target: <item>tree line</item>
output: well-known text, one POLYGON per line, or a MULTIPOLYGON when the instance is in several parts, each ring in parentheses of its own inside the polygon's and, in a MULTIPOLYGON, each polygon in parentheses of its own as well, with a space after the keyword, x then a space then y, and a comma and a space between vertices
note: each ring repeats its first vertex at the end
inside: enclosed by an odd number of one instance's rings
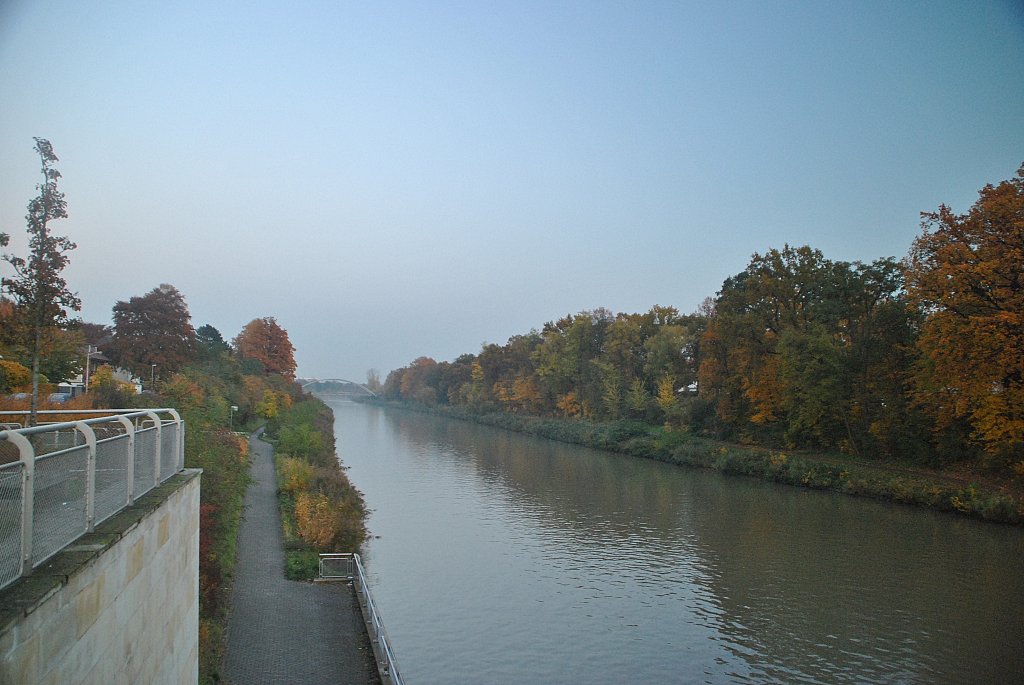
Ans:
POLYGON ((382 390, 386 398, 474 410, 609 420, 633 419, 705 436, 754 445, 840 451, 865 457, 908 460, 938 466, 960 461, 1024 471, 1024 165, 1014 178, 984 187, 968 212, 958 215, 946 206, 922 215, 922 230, 904 259, 882 258, 868 263, 831 260, 812 246, 788 246, 754 255, 743 271, 726 279, 720 290, 694 313, 684 315, 671 306, 655 306, 645 313, 614 313, 602 308, 573 314, 449 362, 422 357, 388 374, 382 390))

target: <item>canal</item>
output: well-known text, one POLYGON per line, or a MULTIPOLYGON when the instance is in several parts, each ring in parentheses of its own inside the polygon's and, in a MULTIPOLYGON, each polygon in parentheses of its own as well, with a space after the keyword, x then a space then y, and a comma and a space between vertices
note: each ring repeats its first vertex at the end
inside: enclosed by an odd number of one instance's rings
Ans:
POLYGON ((328 399, 335 413, 339 455, 372 510, 364 556, 370 582, 408 684, 506 683, 1009 683, 1024 679, 1024 530, 900 506, 754 481, 591 450, 428 415, 328 399))

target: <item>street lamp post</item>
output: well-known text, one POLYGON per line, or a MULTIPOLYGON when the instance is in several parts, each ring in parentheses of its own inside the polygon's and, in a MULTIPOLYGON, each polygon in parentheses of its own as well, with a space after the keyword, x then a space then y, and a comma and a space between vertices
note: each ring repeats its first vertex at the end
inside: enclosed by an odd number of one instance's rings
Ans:
POLYGON ((230 408, 229 422, 230 430, 233 431, 233 414, 238 410, 238 406, 235 405, 231 405, 230 408))
POLYGON ((90 344, 87 345, 85 360, 84 387, 84 392, 88 392, 89 386, 91 366, 91 359, 93 355, 99 354, 98 348, 90 344))
POLYGON ((151 364, 151 388, 152 390, 154 385, 155 387, 155 370, 157 365, 155 364, 151 364))

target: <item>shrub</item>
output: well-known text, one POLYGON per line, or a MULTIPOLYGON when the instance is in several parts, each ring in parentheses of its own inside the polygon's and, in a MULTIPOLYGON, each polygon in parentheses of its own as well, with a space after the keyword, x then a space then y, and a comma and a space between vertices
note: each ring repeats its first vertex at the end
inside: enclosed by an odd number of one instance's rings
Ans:
POLYGON ((327 547, 336 537, 340 527, 338 519, 338 513, 332 506, 331 500, 325 495, 321 493, 298 492, 295 499, 295 516, 299 535, 311 546, 318 549, 327 547))
POLYGON ((282 457, 278 460, 280 489, 293 495, 301 491, 308 490, 313 477, 313 467, 306 461, 291 457, 282 457))

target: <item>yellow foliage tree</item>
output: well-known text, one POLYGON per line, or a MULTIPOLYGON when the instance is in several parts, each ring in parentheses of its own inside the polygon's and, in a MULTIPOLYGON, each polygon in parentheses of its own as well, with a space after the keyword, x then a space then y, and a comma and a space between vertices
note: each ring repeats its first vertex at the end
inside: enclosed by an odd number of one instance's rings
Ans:
POLYGON ((957 215, 944 205, 936 212, 923 214, 923 234, 915 240, 905 267, 909 299, 926 315, 918 345, 925 359, 917 376, 920 402, 932 410, 940 429, 961 418, 970 424, 974 435, 990 454, 1024 455, 1024 260, 1024 165, 1014 179, 981 189, 979 198, 966 215, 957 215))
POLYGON ((744 379, 744 389, 755 410, 754 414, 750 417, 751 421, 758 424, 768 423, 778 419, 783 399, 782 387, 779 372, 779 355, 772 354, 763 356, 760 367, 753 371, 749 377, 744 379))
POLYGON ((574 390, 560 397, 555 406, 568 417, 576 417, 581 415, 582 411, 582 407, 574 390))
POLYGON ((0 359, 0 392, 17 391, 25 389, 31 385, 32 375, 31 370, 24 366, 16 362, 10 360, 0 359))
POLYGON ((675 383, 675 378, 671 375, 664 375, 658 382, 657 388, 658 390, 656 400, 660 408, 666 412, 670 411, 675 405, 677 401, 675 383))
POLYGON ((162 389, 162 394, 173 399, 173 405, 180 410, 200 407, 204 404, 206 397, 202 388, 193 380, 182 374, 175 374, 165 383, 162 389))
POLYGON ((272 419, 278 415, 280 410, 279 399, 278 394, 268 389, 264 391, 261 401, 256 405, 256 412, 265 418, 272 419))
POLYGON ((296 497, 295 506, 296 525, 300 536, 309 544, 315 548, 322 549, 327 548, 339 533, 341 527, 339 517, 333 507, 329 498, 321 493, 300 492, 296 497))
POLYGON ((512 398, 515 403, 525 411, 529 412, 535 409, 541 402, 542 397, 540 392, 531 376, 521 375, 514 380, 512 388, 512 398))

